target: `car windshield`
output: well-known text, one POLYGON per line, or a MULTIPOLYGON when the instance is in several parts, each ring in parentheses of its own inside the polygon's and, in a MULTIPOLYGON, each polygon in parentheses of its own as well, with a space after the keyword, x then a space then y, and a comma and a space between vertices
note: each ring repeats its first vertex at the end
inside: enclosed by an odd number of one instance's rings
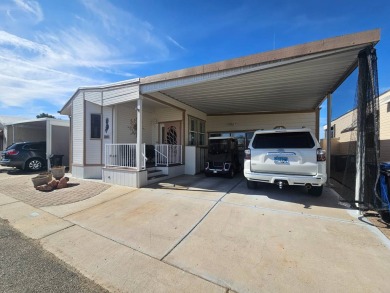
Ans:
POLYGON ((314 148, 315 144, 311 135, 309 132, 278 132, 274 133, 264 133, 256 134, 253 140, 252 147, 255 149, 263 149, 286 148, 314 148))
POLYGON ((229 141, 226 139, 219 139, 217 140, 210 140, 209 142, 209 146, 208 150, 209 154, 216 154, 227 153, 229 149, 229 141))

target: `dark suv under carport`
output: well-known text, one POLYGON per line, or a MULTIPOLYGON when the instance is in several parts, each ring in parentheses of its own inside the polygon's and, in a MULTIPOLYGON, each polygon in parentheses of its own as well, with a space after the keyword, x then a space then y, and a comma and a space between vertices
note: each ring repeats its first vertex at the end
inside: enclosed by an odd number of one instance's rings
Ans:
POLYGON ((26 170, 33 171, 38 171, 42 169, 46 166, 46 142, 18 142, 20 143, 15 143, 6 148, 1 154, 0 165, 5 166, 13 167, 26 170))

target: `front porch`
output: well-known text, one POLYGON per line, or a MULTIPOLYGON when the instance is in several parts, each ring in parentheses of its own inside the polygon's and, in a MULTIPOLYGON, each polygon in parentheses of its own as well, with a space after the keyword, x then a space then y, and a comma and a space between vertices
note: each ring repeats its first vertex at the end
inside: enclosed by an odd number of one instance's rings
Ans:
POLYGON ((129 186, 134 186, 138 187, 150 184, 160 180, 184 174, 182 138, 183 136, 183 115, 182 111, 154 100, 140 96, 137 100, 125 102, 118 105, 111 106, 112 117, 108 117, 108 125, 104 128, 108 130, 104 140, 102 164, 102 178, 104 182, 129 186))
POLYGON ((151 145, 142 144, 141 149, 141 153, 137 152, 137 144, 105 144, 105 164, 102 173, 102 178, 104 182, 128 186, 142 186, 154 183, 160 180, 169 178, 184 174, 183 156, 182 145, 159 144, 151 145), (137 154, 140 154, 141 160, 137 160, 137 154))

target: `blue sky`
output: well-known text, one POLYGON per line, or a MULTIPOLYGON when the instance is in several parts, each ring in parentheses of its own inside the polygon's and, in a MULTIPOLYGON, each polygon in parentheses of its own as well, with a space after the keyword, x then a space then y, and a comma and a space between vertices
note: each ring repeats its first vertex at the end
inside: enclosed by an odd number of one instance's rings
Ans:
MULTIPOLYGON (((57 112, 79 86, 94 85, 125 80, 228 59, 356 32, 381 28, 381 42, 377 45, 380 93, 390 89, 390 6, 389 1, 255 1, 206 1, 94 0, 1 0, 0 5, 0 115, 18 115, 32 118, 43 111, 58 116, 57 112)), ((333 119, 353 108, 357 76, 356 71, 334 94, 333 119)), ((321 112, 321 125, 326 119, 326 106, 321 112)))

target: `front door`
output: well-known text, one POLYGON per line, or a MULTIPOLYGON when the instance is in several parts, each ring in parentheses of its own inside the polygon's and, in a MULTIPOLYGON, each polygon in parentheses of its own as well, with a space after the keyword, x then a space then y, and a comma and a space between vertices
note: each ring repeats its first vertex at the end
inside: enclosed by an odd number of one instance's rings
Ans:
POLYGON ((161 142, 162 144, 181 145, 181 121, 173 121, 169 122, 165 122, 161 124, 160 125, 161 142))

